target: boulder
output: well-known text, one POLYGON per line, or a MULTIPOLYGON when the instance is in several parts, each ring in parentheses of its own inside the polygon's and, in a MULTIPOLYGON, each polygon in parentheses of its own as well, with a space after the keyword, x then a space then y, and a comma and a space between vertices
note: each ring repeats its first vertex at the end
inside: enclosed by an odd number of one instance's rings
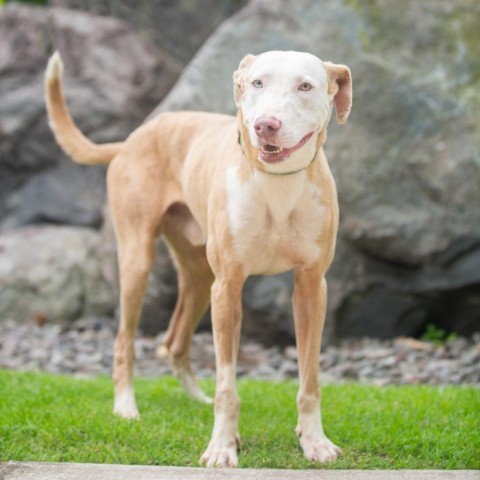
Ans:
POLYGON ((96 315, 112 315, 117 302, 111 280, 101 271, 97 251, 100 245, 100 237, 98 233, 88 228, 60 226, 33 226, 14 229, 0 236, 0 320, 12 319, 22 323, 34 320, 38 322, 67 322, 83 316, 96 315))
MULTIPOLYGON (((168 96, 151 115, 167 110, 192 109, 234 113, 231 75, 245 53, 257 53, 271 49, 308 50, 323 59, 346 64, 352 69, 354 89, 353 110, 347 125, 340 127, 331 122, 326 150, 338 187, 341 215, 340 231, 335 261, 329 275, 329 324, 338 336, 371 336, 420 335, 430 323, 465 335, 480 329, 480 250, 480 135, 477 118, 480 112, 478 62, 479 51, 475 33, 480 19, 480 5, 473 0, 405 1, 397 5, 385 0, 363 5, 357 2, 301 0, 297 2, 254 0, 240 12, 223 24, 196 55, 168 96)), ((252 279, 245 292, 246 318, 252 320, 246 329, 264 338, 278 331, 292 332, 292 322, 288 301, 279 302, 277 292, 289 291, 292 277, 284 276, 268 279, 252 279)))
POLYGON ((99 228, 103 222, 102 211, 102 204, 106 200, 105 183, 105 169, 77 165, 65 158, 56 168, 43 170, 34 175, 22 185, 13 191, 6 201, 6 213, 1 225, 4 231, 22 225, 48 223, 78 225, 99 228))
POLYGON ((0 228, 4 230, 25 224, 46 222, 98 227, 103 219, 101 213, 105 199, 104 171, 101 167, 89 168, 73 164, 61 152, 48 128, 43 97, 43 75, 49 55, 58 48, 65 62, 65 91, 76 120, 84 132, 96 141, 110 141, 125 138, 143 119, 168 90, 179 73, 179 66, 159 50, 143 44, 129 26, 122 21, 67 9, 8 5, 0 10, 0 138, 0 228))
POLYGON ((222 22, 245 4, 247 0, 237 0, 233 1, 217 0, 174 1, 170 0, 123 0, 119 2, 113 2, 109 0, 98 0, 94 2, 86 2, 82 0, 49 0, 49 5, 86 10, 99 14, 117 17, 129 23, 141 37, 169 53, 172 57, 184 64, 188 62, 207 38, 222 22))
MULTIPOLYGON (((341 220, 336 257, 329 274, 329 305, 326 341, 336 336, 392 336, 421 334, 429 323, 466 335, 480 329, 480 272, 480 160, 478 48, 476 32, 480 16, 480 5, 474 0, 426 0, 422 2, 407 0, 396 5, 386 0, 371 2, 297 0, 252 0, 244 9, 220 26, 189 64, 173 89, 152 115, 165 110, 191 109, 234 113, 232 74, 243 55, 273 49, 307 50, 326 60, 345 63, 351 68, 354 82, 354 105, 348 124, 339 128, 332 120, 326 150, 338 187, 341 220)), ((24 133, 12 112, 20 109, 19 117, 29 119, 30 131, 45 128, 38 95, 28 94, 31 83, 9 78, 11 69, 1 67, 7 55, 0 55, 0 191, 11 209, 30 204, 11 192, 35 174, 58 165, 44 150, 48 142, 33 140, 24 133), (15 88, 23 102, 21 107, 10 108, 6 92, 15 88), (22 138, 16 149, 13 157, 13 138, 22 138)), ((74 114, 106 104, 105 114, 85 115, 79 125, 96 140, 109 140, 124 136, 112 132, 127 130, 121 110, 128 103, 112 104, 108 99, 117 79, 109 76, 110 69, 121 68, 120 50, 109 54, 90 38, 79 35, 76 44, 69 35, 64 38, 66 64, 79 66, 66 77, 74 114), (84 69, 82 61, 97 46, 93 67, 84 69), (94 84, 96 102, 87 102, 80 92, 91 91, 94 84), (90 47, 81 54, 75 54, 84 42, 90 47)), ((292 277, 286 274, 273 277, 251 277, 244 290, 245 332, 265 342, 292 340, 293 330, 290 300, 292 277)), ((141 323, 148 329, 164 329, 175 300, 175 275, 163 246, 159 246, 159 261, 152 276, 141 323)), ((110 286, 115 273, 111 227, 100 232, 101 263, 97 267, 110 286)), ((72 210, 89 202, 72 194, 72 210)), ((5 216, 6 203, 0 197, 0 214, 12 226, 11 215, 5 216)), ((0 35, 5 14, 25 7, 9 7, 0 13, 0 35)), ((32 183, 39 193, 45 184, 41 178, 32 183)), ((39 84, 44 66, 35 73, 39 84)), ((28 79, 28 61, 21 77, 28 79)), ((111 297, 116 303, 115 287, 111 297)))

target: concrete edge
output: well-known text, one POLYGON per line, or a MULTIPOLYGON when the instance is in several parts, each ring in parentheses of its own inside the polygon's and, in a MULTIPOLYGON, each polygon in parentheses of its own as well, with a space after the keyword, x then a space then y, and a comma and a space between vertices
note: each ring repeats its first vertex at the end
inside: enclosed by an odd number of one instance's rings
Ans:
POLYGON ((323 469, 309 470, 238 469, 215 469, 172 467, 98 464, 55 463, 14 462, 0 463, 0 480, 205 480, 254 480, 258 479, 267 480, 400 480, 480 480, 480 470, 327 470, 323 469))

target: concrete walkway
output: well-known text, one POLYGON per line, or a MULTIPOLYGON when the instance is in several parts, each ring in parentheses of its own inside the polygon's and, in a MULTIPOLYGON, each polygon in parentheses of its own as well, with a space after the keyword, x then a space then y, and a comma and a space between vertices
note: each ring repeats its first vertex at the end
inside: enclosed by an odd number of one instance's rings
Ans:
POLYGON ((37 463, 9 462, 0 465, 0 480, 202 480, 206 479, 211 480, 320 480, 480 480, 480 470, 455 470, 451 471, 417 470, 399 470, 393 471, 377 470, 279 470, 263 469, 259 470, 247 469, 217 469, 141 466, 107 465, 60 463, 37 463))

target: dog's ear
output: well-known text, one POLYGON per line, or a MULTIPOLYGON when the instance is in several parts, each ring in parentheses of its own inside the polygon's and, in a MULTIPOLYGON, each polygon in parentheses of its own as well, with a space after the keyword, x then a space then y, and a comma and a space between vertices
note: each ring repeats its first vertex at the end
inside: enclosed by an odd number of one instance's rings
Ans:
POLYGON ((249 68, 255 59, 255 55, 247 54, 241 61, 237 70, 233 73, 234 93, 234 97, 237 108, 240 106, 242 96, 244 92, 245 87, 246 75, 249 68))
POLYGON ((344 65, 334 64, 330 62, 322 62, 325 68, 328 76, 329 86, 329 94, 333 95, 334 99, 337 120, 338 124, 343 124, 347 121, 352 105, 352 82, 350 70, 347 66, 344 65))

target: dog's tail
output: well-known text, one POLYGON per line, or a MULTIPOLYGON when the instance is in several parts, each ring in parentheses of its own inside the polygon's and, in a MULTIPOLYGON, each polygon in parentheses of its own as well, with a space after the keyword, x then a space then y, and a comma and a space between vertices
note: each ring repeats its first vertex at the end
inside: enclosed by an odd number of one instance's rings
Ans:
POLYGON ((61 147, 75 162, 83 164, 107 164, 116 156, 124 142, 100 144, 96 144, 90 141, 78 128, 75 124, 66 106, 62 89, 62 84, 61 80, 63 69, 63 64, 58 52, 54 52, 48 63, 45 75, 45 94, 49 123, 57 142, 61 147))

